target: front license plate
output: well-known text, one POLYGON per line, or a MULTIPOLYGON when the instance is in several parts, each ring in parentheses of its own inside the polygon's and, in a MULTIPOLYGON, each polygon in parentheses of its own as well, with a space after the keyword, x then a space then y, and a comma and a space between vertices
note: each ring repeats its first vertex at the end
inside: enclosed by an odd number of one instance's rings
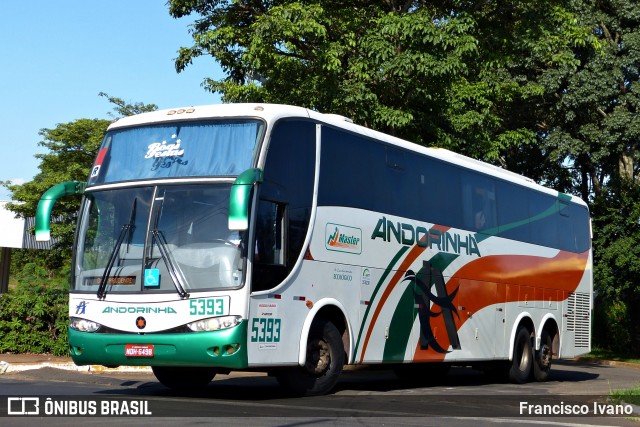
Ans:
POLYGON ((154 346, 150 344, 146 345, 132 344, 126 344, 125 349, 125 356, 130 357, 154 357, 154 346))

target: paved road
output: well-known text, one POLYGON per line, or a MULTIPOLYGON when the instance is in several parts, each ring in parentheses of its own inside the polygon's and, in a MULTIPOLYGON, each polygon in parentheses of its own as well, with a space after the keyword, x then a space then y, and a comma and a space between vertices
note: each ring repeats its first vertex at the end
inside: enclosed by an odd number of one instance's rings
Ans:
MULTIPOLYGON (((118 419, 132 425, 165 425, 177 422, 184 425, 198 425, 216 420, 227 425, 403 425, 440 426, 445 424, 457 426, 534 425, 570 426, 585 425, 640 426, 632 417, 593 417, 594 402, 602 404, 611 389, 623 389, 640 384, 640 370, 623 366, 610 366, 571 362, 560 362, 554 366, 549 382, 520 385, 494 383, 486 376, 467 368, 454 368, 444 380, 431 384, 409 385, 398 380, 390 371, 382 369, 358 369, 345 372, 333 395, 295 400, 284 395, 273 379, 262 374, 220 375, 203 391, 186 395, 176 394, 156 382, 153 376, 145 373, 85 373, 46 368, 0 375, 1 396, 41 396, 55 399, 99 401, 105 400, 145 402, 153 416, 118 419), (571 417, 555 416, 549 417, 529 416, 528 412, 544 405, 559 407, 587 408, 589 416, 571 417), (522 414, 522 401, 526 403, 522 414)), ((37 424, 74 426, 99 425, 116 420, 102 417, 62 418, 29 418, 17 416, 0 418, 1 425, 32 425, 37 424)), ((6 402, 0 401, 0 407, 6 414, 6 402)))

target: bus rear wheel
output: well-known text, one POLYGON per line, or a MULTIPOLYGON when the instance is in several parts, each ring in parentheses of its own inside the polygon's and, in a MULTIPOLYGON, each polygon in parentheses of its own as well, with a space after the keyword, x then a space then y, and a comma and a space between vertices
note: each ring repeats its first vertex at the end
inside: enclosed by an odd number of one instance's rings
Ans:
POLYGON ((201 389, 207 386, 214 377, 217 372, 215 368, 203 367, 175 367, 153 366, 152 370, 157 380, 165 386, 172 389, 180 391, 185 391, 201 389))
POLYGON ((531 337, 530 331, 525 326, 520 326, 516 334, 514 345, 513 359, 509 371, 509 380, 514 383, 521 384, 526 383, 530 377, 533 363, 533 355, 531 337))
POLYGON ((552 339, 549 333, 545 330, 542 330, 541 336, 540 349, 535 352, 535 356, 533 364, 533 378, 537 381, 546 381, 550 372, 552 359, 552 339))
POLYGON ((306 361, 304 366, 283 370, 276 375, 279 384, 292 393, 299 396, 310 396, 327 394, 333 389, 344 366, 344 348, 340 333, 333 323, 324 319, 316 319, 309 332, 306 351, 306 361))

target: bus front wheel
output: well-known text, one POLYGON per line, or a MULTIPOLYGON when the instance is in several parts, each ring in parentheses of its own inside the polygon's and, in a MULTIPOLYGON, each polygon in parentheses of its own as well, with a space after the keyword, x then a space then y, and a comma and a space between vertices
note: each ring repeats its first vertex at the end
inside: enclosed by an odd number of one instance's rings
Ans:
POLYGON ((276 377, 281 386, 298 396, 309 396, 326 394, 333 389, 344 366, 344 348, 340 333, 333 323, 324 319, 317 319, 313 324, 309 332, 306 350, 306 361, 304 366, 289 369, 279 372, 276 377))
POLYGON ((514 383, 521 384, 526 383, 530 377, 533 363, 533 355, 531 337, 530 331, 525 326, 520 326, 516 334, 514 345, 513 359, 509 371, 509 380, 514 383))
POLYGON ((167 387, 175 390, 184 391, 195 390, 203 388, 207 386, 215 376, 216 372, 216 368, 200 367, 177 367, 153 366, 152 370, 155 376, 160 383, 167 387))

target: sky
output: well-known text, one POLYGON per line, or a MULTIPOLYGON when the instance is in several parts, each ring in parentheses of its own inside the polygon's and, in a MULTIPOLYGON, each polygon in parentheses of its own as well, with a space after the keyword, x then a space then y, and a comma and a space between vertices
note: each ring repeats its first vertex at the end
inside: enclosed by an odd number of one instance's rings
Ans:
MULTIPOLYGON (((204 77, 221 78, 224 74, 213 57, 200 57, 178 75, 173 64, 179 48, 191 46, 190 24, 196 20, 194 16, 177 19, 170 17, 165 0, 33 0, 28 2, 12 1, 2 2, 0 16, 0 124, 3 134, 0 138, 0 181, 29 182, 38 172, 39 160, 33 156, 47 151, 37 144, 42 140, 38 130, 55 128, 57 124, 71 122, 81 118, 112 119, 113 105, 97 94, 103 92, 131 103, 157 104, 160 109, 220 103, 220 96, 206 91, 201 85, 204 77)), ((0 200, 10 200, 11 192, 0 186, 0 200)))

